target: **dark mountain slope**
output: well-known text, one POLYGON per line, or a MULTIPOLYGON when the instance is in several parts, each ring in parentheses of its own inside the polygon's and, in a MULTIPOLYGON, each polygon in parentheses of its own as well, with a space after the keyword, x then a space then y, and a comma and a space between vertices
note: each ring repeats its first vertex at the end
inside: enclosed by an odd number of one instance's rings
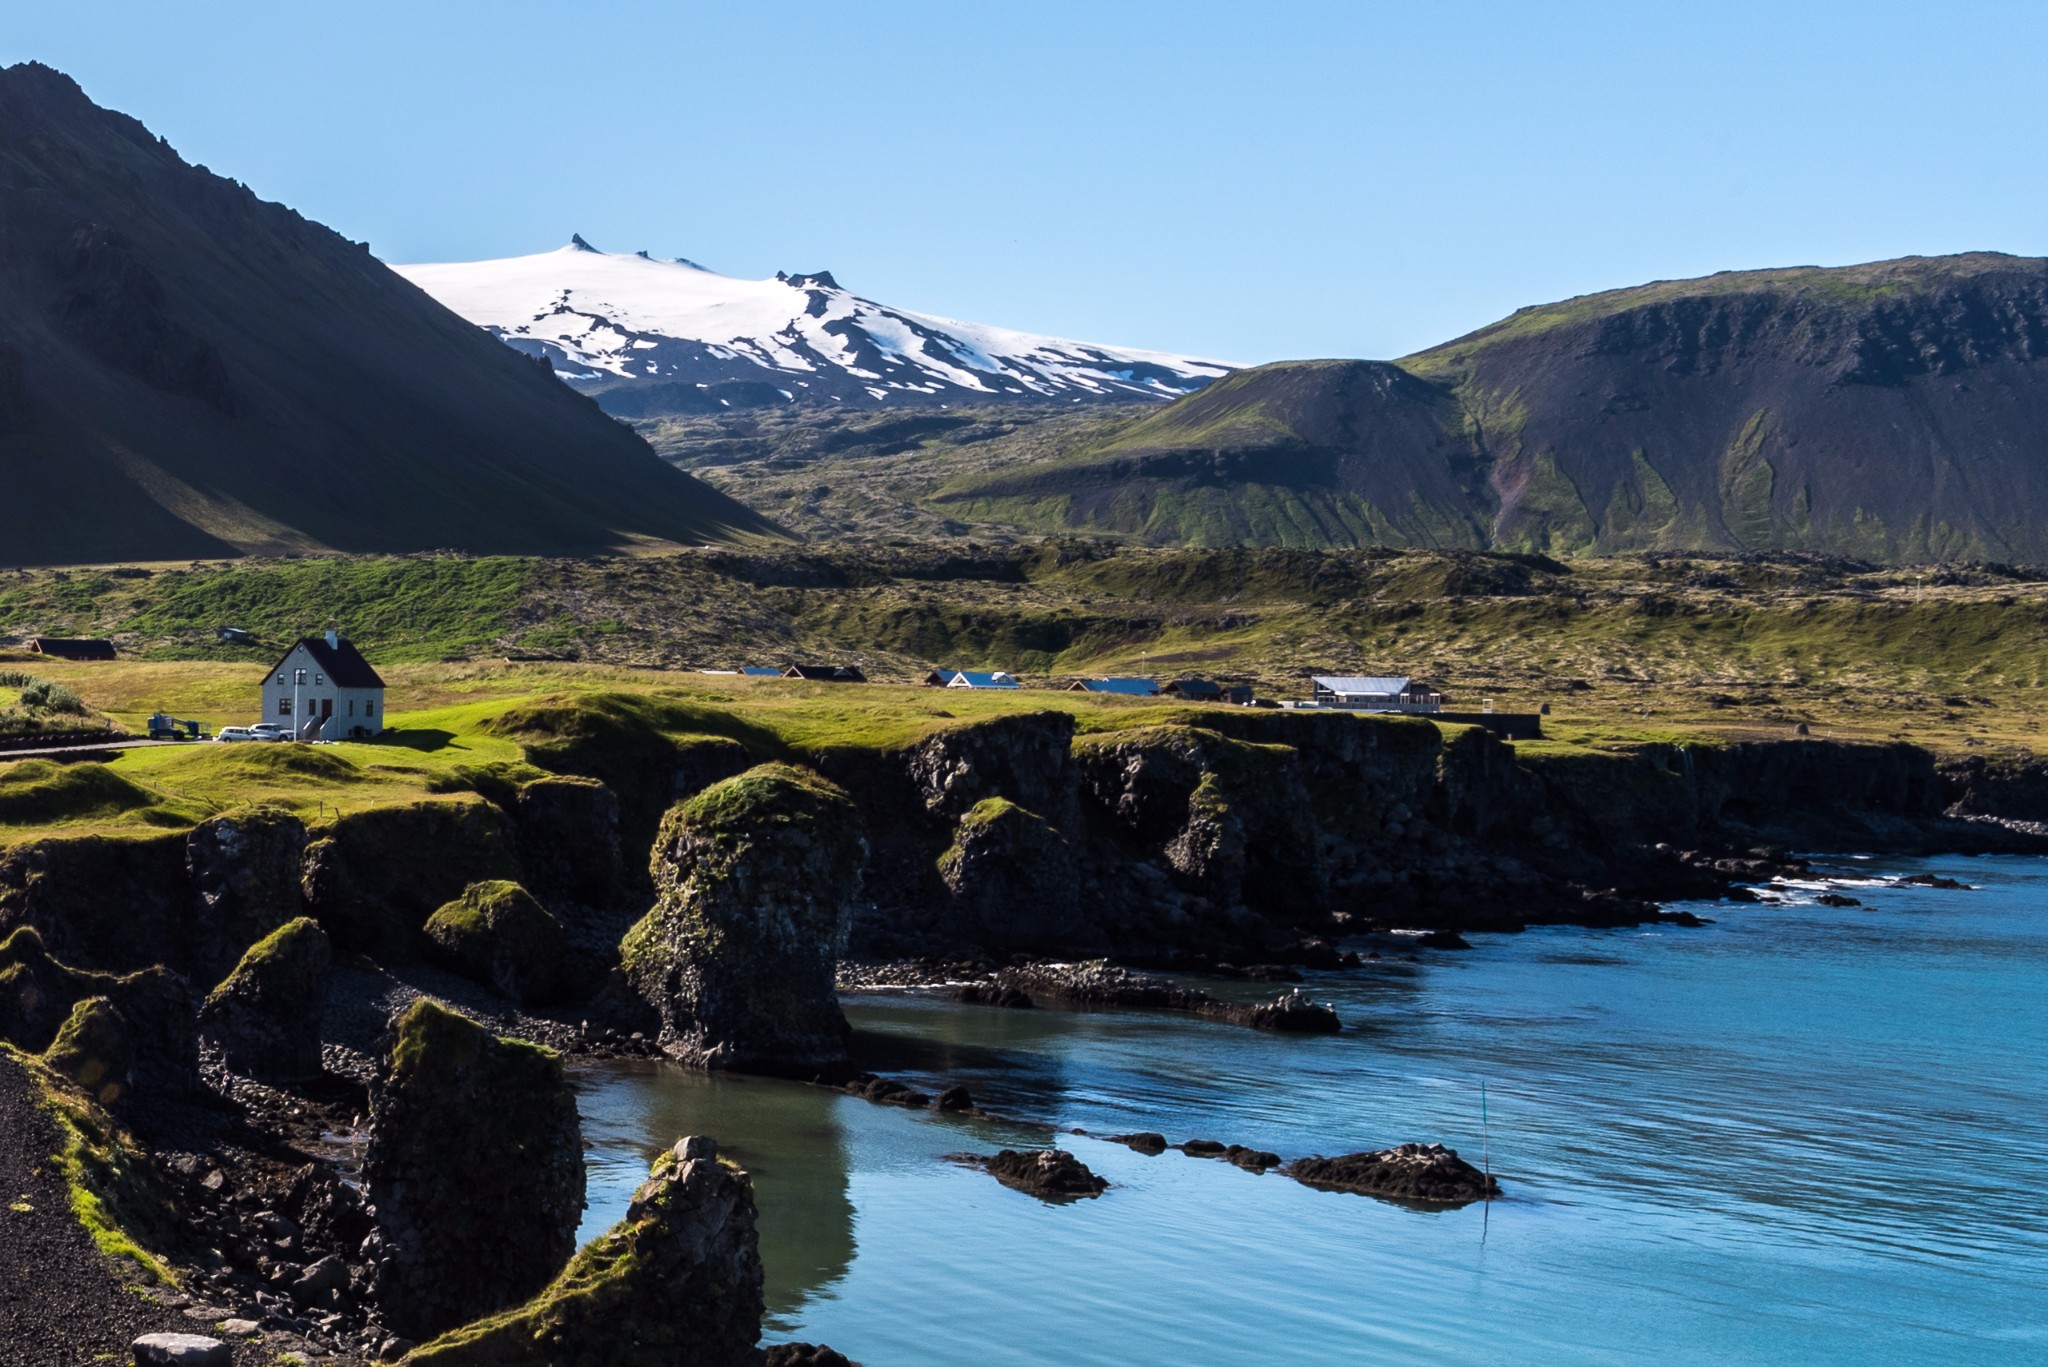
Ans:
POLYGON ((641 441, 530 361, 491 340, 336 234, 182 159, 133 119, 95 107, 69 78, 35 63, 0 69, 0 563, 50 563, 306 549, 395 551, 442 547, 511 552, 596 552, 650 539, 690 542, 774 533, 762 518, 657 460, 641 441))
POLYGON ((1671 548, 1827 550, 1886 560, 2048 559, 2040 515, 2048 506, 2048 262, 1992 253, 1845 267, 1734 273, 1600 294, 1533 309, 1400 363, 1380 405, 1360 405, 1353 372, 1329 362, 1286 364, 1243 373, 1081 448, 1066 460, 950 485, 939 498, 1045 525, 1092 526, 1162 541, 1227 541, 1238 526, 1214 510, 1237 501, 1259 505, 1277 481, 1314 507, 1361 498, 1382 509, 1401 506, 1404 477, 1414 513, 1373 524, 1373 536, 1330 535, 1328 543, 1432 544, 1438 528, 1479 524, 1486 545, 1561 552, 1671 548), (1195 465, 1220 452, 1231 473, 1211 482, 1204 519, 1159 514, 1164 484, 1144 472, 1195 465), (1197 406, 1225 393, 1257 419, 1214 430, 1197 406), (1351 423, 1303 421, 1303 414, 1346 415, 1351 423), (1144 444, 1144 467, 1132 464, 1133 438, 1144 444))
POLYGON ((1286 363, 1236 372, 1085 447, 1074 457, 954 482, 936 496, 963 516, 1145 535, 1150 540, 1200 544, 1481 546, 1487 537, 1485 474, 1464 434, 1458 404, 1450 394, 1388 363, 1334 360, 1286 363))

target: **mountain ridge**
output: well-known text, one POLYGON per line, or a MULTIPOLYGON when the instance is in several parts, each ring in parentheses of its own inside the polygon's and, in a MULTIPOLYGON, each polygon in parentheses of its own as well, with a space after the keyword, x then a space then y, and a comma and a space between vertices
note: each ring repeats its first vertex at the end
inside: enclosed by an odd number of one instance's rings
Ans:
POLYGON ((935 491, 935 507, 1039 531, 1082 530, 1166 543, 1462 546, 1572 554, 1659 550, 1818 550, 1880 560, 2048 560, 2048 542, 2031 515, 2048 501, 2048 261, 1992 252, 1833 267, 1803 267, 1652 283, 1534 307, 1398 362, 1284 362, 1243 371, 1051 460, 960 477, 935 491))
POLYGON ((915 407, 1023 403, 1163 401, 1193 391, 1231 368, 1199 358, 1043 336, 882 305, 842 287, 829 271, 784 272, 760 281, 726 276, 685 259, 601 252, 578 234, 555 251, 480 262, 400 264, 393 269, 513 348, 548 358, 564 376, 618 416, 638 418, 796 404, 915 407))
POLYGON ((249 552, 465 550, 579 554, 779 533, 733 500, 663 464, 639 439, 536 366, 491 342, 336 233, 182 158, 134 117, 98 107, 71 78, 38 63, 0 68, 0 476, 0 562, 19 564, 209 557, 249 552))

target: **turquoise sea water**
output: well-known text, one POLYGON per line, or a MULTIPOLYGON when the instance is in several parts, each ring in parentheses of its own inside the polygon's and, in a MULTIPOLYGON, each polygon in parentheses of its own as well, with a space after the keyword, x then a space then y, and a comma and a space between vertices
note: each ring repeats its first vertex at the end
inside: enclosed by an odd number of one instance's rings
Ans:
POLYGON ((586 1238, 619 1217, 652 1152, 684 1133, 710 1133, 756 1175, 772 1337, 827 1342, 871 1366, 947 1364, 1695 1363, 2048 1363, 2048 862, 1955 858, 1927 862, 1837 861, 1845 876, 1931 869, 1983 885, 1977 892, 1852 887, 1867 907, 1699 905, 1714 926, 1473 936, 1475 949, 1310 978, 1347 1022, 1343 1035, 1305 1040, 1147 1014, 993 1010, 901 995, 848 997, 847 1011, 876 1070, 935 1087, 965 1081, 984 1107, 1102 1133, 1145 1129, 1271 1148, 1288 1157, 1435 1139, 1476 1160, 1487 1147, 1507 1200, 1429 1214, 1170 1153, 1152 1159, 1089 1137, 1058 1139, 1114 1184, 1100 1200, 1048 1207, 944 1156, 1049 1141, 1045 1133, 871 1105, 816 1088, 627 1064, 580 1075, 592 1184, 586 1238))

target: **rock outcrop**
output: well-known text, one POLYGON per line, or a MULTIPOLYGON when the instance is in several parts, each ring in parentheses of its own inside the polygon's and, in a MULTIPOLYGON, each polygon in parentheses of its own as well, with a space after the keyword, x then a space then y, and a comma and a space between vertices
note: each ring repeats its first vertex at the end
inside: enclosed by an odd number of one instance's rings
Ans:
POLYGON ((119 976, 76 969, 51 956, 33 927, 21 927, 0 942, 0 1037, 26 1052, 44 1053, 51 1065, 107 1105, 123 1101, 139 1089, 158 1096, 176 1096, 197 1091, 200 1085, 194 1017, 197 1007, 189 982, 180 974, 158 967, 119 976))
POLYGON ((479 796, 463 795, 353 813, 339 819, 306 848, 302 881, 307 911, 321 923, 338 949, 406 959, 418 952, 419 930, 434 911, 459 896, 472 882, 518 878, 519 870, 509 825, 502 812, 479 796))
POLYGON ((536 1046, 498 1038, 476 1024, 422 998, 400 1018, 386 1073, 372 1093, 372 1127, 362 1175, 374 1220, 375 1302, 384 1321, 409 1338, 424 1339, 518 1303, 545 1287, 572 1253, 585 1190, 580 1123, 559 1056, 536 1046))
POLYGON ((719 1157, 712 1139, 686 1137, 655 1161, 651 1177, 634 1194, 625 1219, 581 1250, 558 1278, 530 1302, 427 1343, 404 1358, 406 1367, 757 1367, 764 1298, 751 1181, 743 1170, 719 1157))
POLYGON ((437 910, 423 928, 445 966, 524 1005, 545 1005, 557 999, 563 990, 567 939, 561 922, 518 883, 496 880, 471 884, 461 896, 437 910))
POLYGON ((513 812, 518 846, 526 886, 540 898, 597 907, 608 907, 619 899, 624 882, 618 797, 596 779, 564 776, 531 781, 520 787, 513 812))
POLYGON ((1136 973, 1100 960, 1073 964, 1033 963, 1003 969, 970 1000, 990 1000, 992 995, 1013 991, 1029 997, 1051 998, 1089 1007, 1122 1007, 1176 1011, 1255 1028, 1290 1033, 1337 1033, 1342 1025, 1333 1008, 1319 1004, 1296 989, 1270 1003, 1251 1004, 1225 1001, 1164 978, 1136 973))
POLYGON ((698 1067, 809 1076, 844 1069, 846 1027, 833 981, 866 853, 859 811, 842 791, 815 775, 786 765, 764 765, 718 784, 671 810, 663 822, 651 862, 657 903, 621 942, 623 972, 635 991, 661 1018, 661 1044, 670 1055, 698 1067))
POLYGON ((229 1070, 266 1081, 288 1083, 318 1076, 321 1071, 320 1021, 332 974, 333 955, 326 935, 312 919, 300 916, 251 946, 233 971, 207 996, 200 1013, 200 1040, 218 1051, 229 1070))
POLYGON ((990 797, 978 802, 959 822, 952 846, 939 858, 938 871, 952 902, 945 921, 950 932, 995 952, 1053 947, 1067 948, 1100 942, 1101 935, 1083 915, 1077 862, 1065 837, 1042 817, 1002 797, 990 797))
POLYGON ((277 809, 256 808, 206 820, 186 836, 185 863, 197 910, 196 923, 201 942, 195 953, 195 969, 208 974, 200 980, 209 982, 236 962, 243 950, 299 915, 302 908, 301 868, 306 841, 305 827, 298 818, 277 809))
POLYGON ((1501 1195, 1498 1183, 1441 1144, 1408 1143, 1386 1150, 1356 1153, 1331 1158, 1313 1157, 1296 1160, 1283 1171, 1307 1185, 1418 1204, 1459 1205, 1501 1195))

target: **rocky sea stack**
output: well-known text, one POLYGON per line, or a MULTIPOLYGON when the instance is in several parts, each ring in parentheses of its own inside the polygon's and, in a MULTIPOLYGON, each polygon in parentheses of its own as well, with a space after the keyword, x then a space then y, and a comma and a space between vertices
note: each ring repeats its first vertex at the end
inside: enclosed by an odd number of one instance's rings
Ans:
POLYGON ((376 1301, 387 1323, 403 1334, 421 1340, 517 1303, 544 1287, 571 1255, 586 1191, 580 1123, 559 1056, 535 1045, 497 1038, 475 1023, 422 998, 399 1021, 386 1076, 376 1091, 363 1181, 376 1218, 376 1301))
POLYGON ((672 1056, 695 1066, 807 1077, 846 1069, 846 1024, 835 993, 835 966, 845 942, 867 850, 859 811, 841 790, 809 771, 771 763, 716 784, 668 812, 657 838, 650 868, 658 897, 654 908, 626 935, 621 947, 624 974, 661 1020, 661 1044, 672 1056))
POLYGON ((625 1219, 583 1249, 565 1271, 528 1303, 429 1343, 404 1359, 410 1367, 756 1367, 762 1357, 756 1347, 764 1305, 752 1184, 745 1171, 718 1156, 712 1139, 686 1137, 655 1161, 651 1176, 634 1194, 625 1219))

